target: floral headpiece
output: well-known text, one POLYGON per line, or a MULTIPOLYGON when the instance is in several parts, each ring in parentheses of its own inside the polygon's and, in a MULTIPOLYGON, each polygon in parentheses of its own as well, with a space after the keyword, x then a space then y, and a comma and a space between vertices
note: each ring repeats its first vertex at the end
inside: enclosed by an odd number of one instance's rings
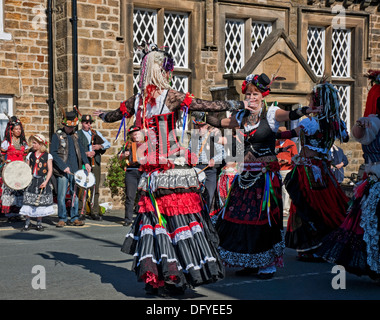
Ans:
POLYGON ((66 126, 70 127, 74 127, 78 125, 79 120, 77 114, 74 112, 67 112, 61 107, 62 116, 62 120, 61 123, 66 126))
POLYGON ((47 146, 48 144, 48 143, 44 135, 40 134, 36 134, 32 136, 31 135, 30 140, 34 139, 35 140, 39 143, 43 144, 47 146))
POLYGON ((9 122, 8 122, 11 127, 14 128, 12 127, 17 126, 21 125, 21 120, 15 116, 11 116, 10 118, 9 116, 9 122))
POLYGON ((263 97, 267 96, 270 92, 270 87, 269 87, 271 83, 270 79, 268 78, 266 74, 263 73, 260 75, 257 74, 255 75, 252 74, 247 76, 242 85, 242 93, 245 94, 247 89, 247 85, 250 83, 254 84, 262 93, 263 97))

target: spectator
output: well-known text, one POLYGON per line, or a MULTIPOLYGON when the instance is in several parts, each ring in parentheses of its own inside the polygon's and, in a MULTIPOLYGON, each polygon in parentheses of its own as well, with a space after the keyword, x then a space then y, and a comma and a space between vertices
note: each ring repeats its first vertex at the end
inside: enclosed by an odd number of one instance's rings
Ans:
POLYGON ((344 169, 348 164, 348 160, 342 149, 334 144, 331 148, 330 150, 331 164, 331 169, 334 174, 335 177, 340 184, 343 182, 344 178, 344 169))
POLYGON ((37 218, 37 222, 36 231, 43 231, 42 221, 42 217, 51 215, 55 213, 53 206, 53 198, 52 185, 50 179, 53 172, 52 157, 47 148, 47 142, 44 136, 40 134, 35 135, 30 137, 29 142, 32 146, 32 151, 27 155, 26 160, 32 171, 33 179, 29 186, 25 189, 23 201, 23 205, 20 210, 20 214, 24 215, 26 218, 25 224, 22 231, 28 231, 32 227, 31 218, 37 218))
MULTIPOLYGON (((275 146, 278 160, 280 165, 280 173, 283 181, 284 182, 286 176, 293 168, 292 160, 293 156, 297 155, 298 151, 296 145, 292 140, 288 139, 278 139, 275 146)), ((284 216, 289 214, 290 205, 291 201, 285 187, 285 184, 283 183, 282 188, 283 206, 283 212, 284 216)), ((279 127, 278 132, 283 132, 287 131, 286 127, 279 127)))
POLYGON ((128 131, 129 139, 126 144, 124 150, 121 152, 120 157, 121 160, 125 160, 126 165, 125 170, 125 213, 125 219, 123 225, 127 227, 131 225, 133 220, 133 216, 135 201, 137 193, 138 186, 141 176, 143 172, 138 170, 140 166, 137 155, 137 151, 138 147, 143 141, 143 136, 140 127, 132 125, 128 131))
POLYGON ((83 163, 88 173, 91 172, 91 168, 84 150, 78 140, 78 136, 75 132, 75 128, 78 123, 78 118, 74 112, 68 112, 64 113, 62 122, 63 128, 58 130, 52 137, 51 148, 50 152, 53 157, 53 172, 57 180, 57 198, 59 223, 57 223, 56 227, 64 227, 67 222, 67 218, 66 203, 65 203, 68 184, 73 203, 70 209, 70 221, 73 226, 81 226, 85 224, 79 220, 78 209, 78 198, 75 192, 75 184, 74 173, 79 170, 82 166, 83 163))
POLYGON ((81 119, 82 127, 78 132, 79 141, 86 153, 88 160, 91 164, 93 174, 94 174, 96 182, 95 187, 93 198, 90 195, 87 200, 82 202, 84 206, 87 202, 90 209, 90 215, 93 220, 101 220, 99 213, 99 189, 101 174, 101 155, 105 153, 107 149, 109 149, 111 145, 109 141, 97 130, 92 129, 91 126, 94 121, 91 115, 83 115, 81 119))

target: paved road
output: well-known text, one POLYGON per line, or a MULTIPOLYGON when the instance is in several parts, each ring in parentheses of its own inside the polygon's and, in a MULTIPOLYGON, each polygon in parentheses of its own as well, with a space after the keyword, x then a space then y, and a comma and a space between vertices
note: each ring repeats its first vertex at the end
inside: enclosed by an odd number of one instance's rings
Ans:
MULTIPOLYGON (((24 299, 33 300, 43 299, 92 300, 138 300, 145 299, 153 301, 154 299, 145 295, 142 283, 137 282, 134 274, 129 270, 132 263, 132 257, 121 252, 120 248, 127 230, 121 223, 121 212, 113 211, 100 222, 87 220, 84 227, 66 227, 60 230, 53 225, 58 221, 55 216, 44 219, 45 231, 39 232, 32 230, 28 232, 20 232, 23 223, 10 224, 0 221, 0 272, 1 276, 0 287, 0 300, 24 299), (42 276, 41 269, 33 270, 34 266, 42 266, 46 276, 45 289, 34 289, 32 284, 43 285, 42 281, 36 282, 35 276, 42 276)), ((325 263, 307 263, 295 261, 295 250, 287 249, 285 253, 285 267, 278 271, 275 278, 268 280, 259 280, 253 277, 236 277, 233 269, 226 269, 226 277, 223 281, 187 291, 185 295, 177 298, 170 298, 171 301, 178 299, 189 301, 212 300, 351 300, 380 300, 380 287, 367 278, 346 274, 346 289, 334 290, 331 283, 335 275, 331 273, 332 265, 325 263)))

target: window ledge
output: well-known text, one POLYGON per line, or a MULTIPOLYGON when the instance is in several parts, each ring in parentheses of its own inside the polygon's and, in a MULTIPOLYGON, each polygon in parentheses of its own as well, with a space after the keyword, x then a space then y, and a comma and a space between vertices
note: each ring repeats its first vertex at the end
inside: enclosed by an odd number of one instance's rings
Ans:
POLYGON ((0 40, 12 40, 12 37, 11 33, 1 32, 0 30, 0 40))

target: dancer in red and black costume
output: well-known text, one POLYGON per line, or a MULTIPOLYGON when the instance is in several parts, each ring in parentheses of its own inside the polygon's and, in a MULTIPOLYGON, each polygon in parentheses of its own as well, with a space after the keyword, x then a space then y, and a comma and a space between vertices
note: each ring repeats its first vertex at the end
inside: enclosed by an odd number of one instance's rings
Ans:
MULTIPOLYGON (((5 137, 1 144, 1 153, 5 162, 20 161, 24 161, 27 154, 28 145, 27 144, 23 127, 21 121, 15 116, 10 116, 5 132, 5 137)), ((3 183, 2 188, 1 202, 2 200, 2 211, 8 219, 9 222, 18 221, 22 221, 19 211, 23 204, 23 198, 24 190, 13 190, 3 183)))
POLYGON ((249 107, 234 114, 229 118, 219 120, 212 117, 207 118, 210 124, 217 127, 242 129, 244 136, 244 158, 239 171, 235 176, 224 206, 219 212, 216 227, 220 240, 219 251, 224 263, 229 266, 243 268, 237 271, 235 275, 244 276, 252 275, 262 279, 268 279, 274 276, 278 267, 283 267, 283 255, 285 247, 283 225, 282 184, 279 165, 275 150, 276 138, 290 138, 298 135, 296 130, 278 133, 280 122, 298 119, 305 115, 320 111, 320 108, 304 107, 296 110, 286 111, 273 104, 268 106, 264 98, 270 93, 270 85, 275 79, 270 80, 266 74, 249 75, 243 83, 242 91, 249 103, 249 107))
POLYGON ((318 253, 323 258, 329 262, 341 265, 349 272, 359 276, 366 275, 378 282, 380 281, 379 227, 380 205, 380 121, 379 117, 380 113, 380 70, 370 70, 367 76, 371 82, 372 86, 368 94, 364 116, 357 120, 352 130, 352 134, 355 139, 362 144, 362 149, 364 154, 365 166, 365 172, 362 180, 355 186, 354 195, 350 202, 347 216, 342 224, 327 236, 326 236, 318 253))
POLYGON ((288 248, 296 249, 298 253, 297 260, 306 261, 321 261, 321 259, 315 252, 321 244, 323 237, 339 226, 345 218, 348 205, 348 199, 341 188, 330 168, 330 163, 328 159, 328 153, 337 138, 342 142, 348 142, 348 135, 344 121, 340 119, 340 103, 337 90, 333 85, 327 82, 322 82, 314 87, 311 97, 311 105, 323 106, 323 110, 316 116, 303 119, 298 125, 302 128, 299 135, 301 142, 301 150, 293 159, 294 169, 287 174, 284 182, 288 193, 291 199, 291 203, 285 241, 288 248))
POLYGON ((244 108, 244 102, 228 101, 205 101, 171 89, 170 80, 174 65, 173 60, 169 54, 152 45, 144 50, 145 54, 142 59, 139 83, 140 92, 120 104, 120 108, 107 113, 99 111, 94 113, 107 122, 122 121, 120 130, 126 118, 136 116, 135 125, 139 126, 145 134, 145 160, 140 169, 144 171, 139 184, 140 195, 138 204, 139 212, 131 229, 127 234, 121 251, 134 256, 133 268, 139 280, 145 282, 147 293, 163 295, 174 293, 182 293, 186 287, 211 283, 224 278, 224 269, 217 250, 218 236, 211 223, 208 212, 203 211, 198 178, 194 166, 197 162, 188 151, 180 146, 174 130, 180 117, 186 119, 189 111, 223 111, 244 108))

